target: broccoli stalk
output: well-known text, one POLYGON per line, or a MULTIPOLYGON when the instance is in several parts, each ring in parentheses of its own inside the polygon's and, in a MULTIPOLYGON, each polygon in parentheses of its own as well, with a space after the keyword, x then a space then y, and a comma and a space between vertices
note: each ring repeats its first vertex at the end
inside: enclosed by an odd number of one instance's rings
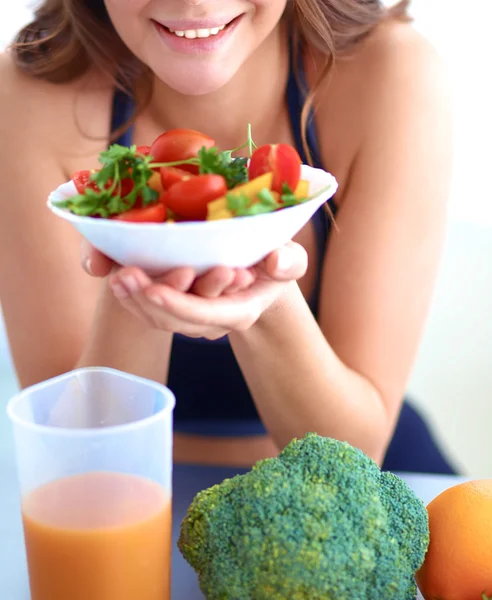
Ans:
POLYGON ((374 461, 349 444, 307 433, 303 439, 292 441, 277 457, 259 461, 248 474, 235 476, 196 495, 182 523, 178 546, 184 557, 198 574, 201 589, 208 600, 413 600, 416 596, 415 573, 422 564, 429 542, 428 518, 425 506, 402 480, 390 473, 382 472, 374 461))

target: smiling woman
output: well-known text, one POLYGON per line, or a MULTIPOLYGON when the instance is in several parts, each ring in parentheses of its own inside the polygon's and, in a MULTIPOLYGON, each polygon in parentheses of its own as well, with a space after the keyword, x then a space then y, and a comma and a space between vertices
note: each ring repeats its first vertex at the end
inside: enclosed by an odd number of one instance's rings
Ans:
POLYGON ((18 200, 5 206, 0 225, 0 294, 15 364, 22 386, 81 365, 106 365, 167 383, 175 393, 176 460, 251 463, 310 431, 348 441, 393 470, 450 470, 422 422, 403 398, 431 299, 442 247, 450 169, 450 122, 447 89, 441 63, 435 52, 405 21, 406 1, 389 10, 376 0, 169 0, 45 0, 0 64, 5 90, 0 97, 5 153, 0 162, 0 178, 8 183, 4 197, 18 200), (336 196, 318 211, 294 239, 248 270, 220 266, 198 276, 192 268, 173 269, 156 278, 135 267, 119 267, 92 248, 84 248, 85 274, 77 264, 80 238, 46 210, 45 197, 76 170, 95 168, 101 152, 113 140, 122 145, 149 145, 161 132, 184 127, 205 133, 222 149, 240 147, 246 124, 251 123, 257 145, 287 144, 295 147, 303 162, 332 172, 339 183, 336 196), (409 438, 423 453, 407 453, 409 438))

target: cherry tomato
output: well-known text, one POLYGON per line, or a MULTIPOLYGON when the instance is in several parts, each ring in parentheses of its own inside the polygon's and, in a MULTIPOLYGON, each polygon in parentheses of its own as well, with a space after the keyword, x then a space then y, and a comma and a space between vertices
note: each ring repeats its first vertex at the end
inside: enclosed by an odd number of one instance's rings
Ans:
MULTIPOLYGON (((133 180, 129 178, 124 178, 126 179, 121 180, 121 191, 119 195, 123 198, 126 196, 133 190, 134 184, 133 180)), ((117 195, 118 193, 118 187, 116 187, 113 193, 113 195, 117 195)), ((112 184, 112 182, 108 182, 105 187, 110 187, 112 184)))
POLYGON ((148 156, 150 153, 151 146, 137 146, 136 151, 139 155, 140 154, 144 156, 148 156))
POLYGON ((171 186, 163 196, 163 203, 174 213, 187 220, 205 220, 207 215, 207 203, 225 195, 228 190, 225 178, 220 175, 214 174, 206 174, 185 179, 171 186))
MULTIPOLYGON (((73 173, 72 180, 73 181, 79 194, 84 194, 85 189, 89 188, 95 191, 100 191, 95 182, 90 179, 94 171, 84 170, 73 173)), ((121 191, 119 195, 122 197, 126 196, 132 191, 134 184, 131 178, 126 178, 121 181, 121 191)), ((112 181, 110 179, 104 186, 106 190, 112 186, 112 181)), ((112 195, 116 195, 120 192, 116 187, 112 195)))
POLYGON ((111 219, 116 220, 130 222, 164 222, 166 218, 166 207, 160 202, 142 207, 136 207, 117 215, 110 217, 111 219))
POLYGON ((79 194, 83 194, 86 188, 90 188, 96 191, 99 191, 95 183, 96 182, 91 181, 90 178, 93 172, 89 170, 83 170, 72 173, 72 179, 79 194))
POLYGON ((260 147, 253 152, 248 169, 248 174, 250 180, 269 172, 273 172, 272 190, 282 194, 282 185, 286 183, 293 192, 296 188, 301 176, 301 160, 299 154, 292 146, 285 144, 278 144, 274 145, 265 145, 260 147))
POLYGON ((165 191, 173 185, 185 179, 188 179, 194 176, 190 172, 180 168, 174 167, 160 167, 160 175, 162 187, 165 191))
MULTIPOLYGON (((198 155, 199 150, 203 147, 210 148, 215 145, 215 141, 208 136, 197 131, 189 129, 175 129, 165 132, 157 137, 150 148, 150 152, 155 162, 173 162, 187 159, 198 155)), ((195 165, 181 165, 180 168, 194 174, 199 174, 199 168, 195 165)))

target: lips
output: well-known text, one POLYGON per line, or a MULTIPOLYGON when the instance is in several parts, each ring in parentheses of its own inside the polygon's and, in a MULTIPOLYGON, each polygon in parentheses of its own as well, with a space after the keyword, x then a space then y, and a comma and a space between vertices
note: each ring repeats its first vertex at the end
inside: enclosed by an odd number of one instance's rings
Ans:
POLYGON ((235 16, 217 18, 191 19, 186 19, 154 20, 158 23, 170 31, 196 31, 201 30, 222 29, 238 18, 239 14, 235 16))
POLYGON ((243 14, 230 19, 222 18, 196 20, 154 21, 155 26, 160 35, 161 39, 173 50, 180 53, 189 54, 194 54, 213 51, 217 50, 226 43, 241 20, 243 14))

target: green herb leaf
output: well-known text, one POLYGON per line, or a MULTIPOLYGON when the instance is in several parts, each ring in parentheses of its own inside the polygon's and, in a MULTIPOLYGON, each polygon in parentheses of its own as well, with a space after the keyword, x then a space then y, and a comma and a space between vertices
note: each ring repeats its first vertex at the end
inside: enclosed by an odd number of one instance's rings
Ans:
POLYGON ((284 207, 288 207, 303 203, 303 202, 307 201, 307 198, 297 198, 294 193, 285 182, 282 186, 281 202, 284 207))
POLYGON ((225 178, 228 189, 232 189, 238 185, 248 181, 247 162, 248 158, 232 158, 232 151, 226 151, 220 152, 217 148, 213 147, 208 149, 204 147, 199 150, 198 156, 200 161, 200 165, 199 169, 201 174, 207 174, 209 173, 221 175, 225 178))
POLYGON ((260 202, 257 202, 249 207, 244 213, 244 215, 237 215, 240 216, 251 216, 260 214, 264 214, 276 211, 276 209, 269 206, 260 202))
POLYGON ((280 207, 279 206, 270 189, 264 188, 257 194, 260 204, 264 205, 265 207, 269 207, 274 210, 280 207))
POLYGON ((273 212, 281 207, 269 189, 263 188, 257 195, 253 202, 250 198, 243 194, 238 194, 230 193, 226 195, 227 203, 227 208, 237 216, 249 216, 271 212, 273 212))
POLYGON ((159 197, 159 193, 155 190, 147 186, 142 188, 140 195, 144 206, 155 202, 159 197))
POLYGON ((228 193, 226 196, 228 210, 229 210, 235 214, 242 214, 248 207, 250 203, 250 198, 242 194, 228 193))

